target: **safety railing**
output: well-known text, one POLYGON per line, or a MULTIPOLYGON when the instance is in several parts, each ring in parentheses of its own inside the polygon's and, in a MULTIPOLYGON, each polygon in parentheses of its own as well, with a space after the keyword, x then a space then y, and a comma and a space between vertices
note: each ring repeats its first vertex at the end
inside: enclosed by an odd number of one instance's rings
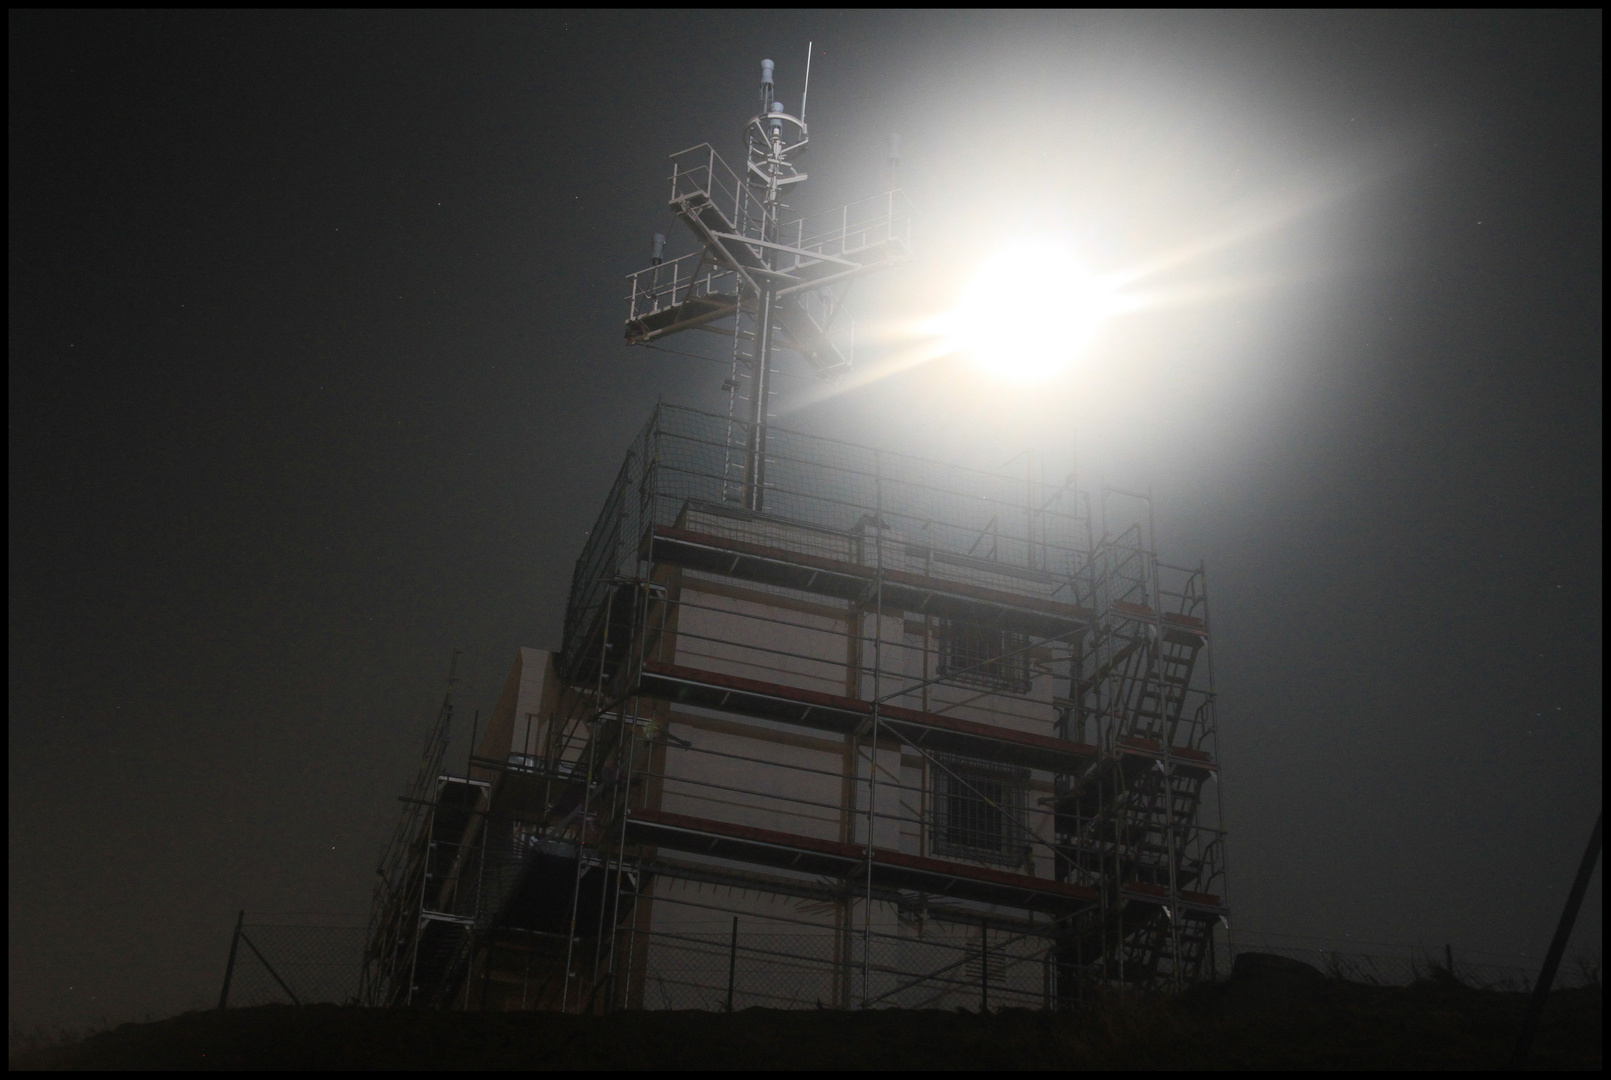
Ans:
POLYGON ((738 234, 757 237, 765 216, 765 205, 725 162, 709 143, 703 143, 671 155, 673 170, 671 177, 671 203, 674 207, 690 205, 705 201, 721 212, 738 234))
POLYGON ((637 321, 691 301, 715 298, 737 304, 739 288, 736 272, 713 263, 701 252, 695 252, 636 272, 628 276, 630 287, 628 295, 628 321, 637 321))
POLYGON ((874 902, 874 916, 880 926, 868 933, 860 929, 860 900, 847 906, 828 900, 736 913, 715 908, 707 889, 665 878, 656 890, 657 915, 652 929, 623 928, 616 955, 615 1007, 721 1010, 755 1007, 778 1008, 853 1007, 968 1009, 1051 1008, 1057 1000, 1055 964, 1056 936, 1053 926, 959 918, 874 902), (842 913, 840 922, 800 917, 799 910, 842 913))
POLYGON ((801 253, 793 256, 788 268, 795 268, 812 259, 852 259, 873 249, 889 248, 891 257, 896 257, 909 251, 914 210, 908 198, 900 190, 894 190, 834 209, 780 223, 778 227, 779 241, 801 253))
POLYGON ((1089 556, 1089 512, 1071 487, 1033 484, 1028 477, 952 466, 769 426, 765 514, 749 514, 734 507, 729 462, 748 440, 747 424, 696 410, 661 405, 632 446, 577 565, 566 622, 563 667, 571 674, 606 604, 611 581, 636 578, 640 554, 654 527, 681 528, 695 512, 704 527, 741 542, 784 547, 868 566, 881 559, 885 568, 1063 604, 1077 604, 1075 578, 1089 556), (868 527, 877 518, 884 522, 882 530, 868 527))

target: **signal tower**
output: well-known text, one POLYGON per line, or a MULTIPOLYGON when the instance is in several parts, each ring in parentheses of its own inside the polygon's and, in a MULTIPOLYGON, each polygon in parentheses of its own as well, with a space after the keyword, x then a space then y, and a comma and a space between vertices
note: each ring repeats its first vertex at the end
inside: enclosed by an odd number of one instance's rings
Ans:
POLYGON ((747 383, 748 416, 742 448, 729 447, 727 470, 740 472, 726 484, 726 497, 756 512, 765 504, 767 435, 776 346, 803 356, 825 380, 835 380, 851 368, 850 349, 837 343, 846 330, 841 315, 845 291, 854 279, 905 260, 909 251, 911 213, 908 201, 897 189, 823 213, 801 216, 783 199, 808 176, 796 164, 810 144, 806 118, 810 56, 799 116, 791 115, 775 96, 774 61, 762 60, 759 112, 745 124, 745 165, 741 179, 708 142, 673 154, 669 207, 699 243, 697 250, 667 261, 664 234, 655 234, 651 266, 630 275, 625 341, 643 346, 691 328, 733 337, 733 373, 724 385, 729 393, 729 442, 743 384, 747 383))

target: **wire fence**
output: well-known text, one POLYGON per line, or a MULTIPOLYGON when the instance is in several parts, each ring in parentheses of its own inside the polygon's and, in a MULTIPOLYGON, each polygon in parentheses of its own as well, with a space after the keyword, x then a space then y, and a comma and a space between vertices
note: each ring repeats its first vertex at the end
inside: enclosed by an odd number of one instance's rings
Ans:
POLYGON ((230 1008, 270 1004, 354 1003, 358 1001, 367 916, 310 914, 282 915, 243 913, 234 936, 219 1005, 230 1008))
MULTIPOLYGON (((1055 952, 1046 938, 1003 936, 1003 944, 948 935, 926 940, 900 940, 891 935, 875 936, 865 964, 861 934, 845 934, 837 950, 831 937, 767 932, 744 927, 733 933, 652 933, 635 944, 645 952, 637 1006, 651 1009, 808 1008, 848 1002, 854 1008, 866 1000, 872 1007, 993 1009, 1008 1008, 1051 1009, 1077 996, 1077 991, 1059 988, 1055 952)), ((1406 986, 1421 982, 1454 982, 1471 989, 1518 993, 1531 992, 1539 965, 1528 957, 1484 954, 1463 957, 1449 949, 1371 943, 1367 946, 1321 942, 1303 944, 1251 935, 1237 943, 1237 952, 1273 954, 1303 961, 1331 979, 1376 986, 1406 986)), ((1600 956, 1587 950, 1560 970, 1553 985, 1557 989, 1601 985, 1600 956)), ((1229 980, 1236 958, 1222 940, 1214 968, 1220 981, 1229 980)))
POLYGON ((641 957, 641 968, 627 1005, 649 1009, 739 1010, 751 1007, 786 1009, 863 1006, 916 1009, 1044 1009, 1053 1007, 1052 953, 1045 939, 1004 936, 1001 945, 942 931, 926 940, 875 934, 870 941, 858 932, 794 933, 755 929, 751 923, 733 931, 655 932, 641 935, 631 944, 641 957))
MULTIPOLYGON (((1507 992, 1529 992, 1534 986, 1542 960, 1519 954, 1462 951, 1449 945, 1434 946, 1368 942, 1335 941, 1291 935, 1238 930, 1234 939, 1234 953, 1263 953, 1302 961, 1329 977, 1368 985, 1403 986, 1425 981, 1455 981, 1469 988, 1507 992)), ((1601 955, 1586 949, 1562 964, 1551 987, 1556 989, 1601 985, 1601 955)), ((1230 977, 1235 960, 1231 947, 1221 940, 1215 966, 1220 980, 1230 977)))
MULTIPOLYGON (((1056 963, 1050 941, 1036 934, 983 936, 976 929, 949 927, 915 941, 875 933, 871 955, 863 955, 865 938, 859 933, 788 932, 741 919, 737 925, 638 932, 621 959, 632 984, 615 986, 603 995, 612 1005, 655 1010, 800 1009, 859 1005, 865 1000, 877 1008, 1050 1009, 1058 1003, 1056 963)), ((366 930, 365 916, 244 914, 235 935, 220 1005, 231 1009, 268 1004, 357 1003, 366 930)), ((1325 976, 1367 985, 1396 986, 1450 979, 1473 989, 1528 993, 1534 985, 1539 961, 1518 954, 1462 953, 1449 947, 1330 941, 1241 930, 1232 949, 1221 937, 1214 967, 1221 982, 1231 977, 1237 953, 1273 954, 1308 963, 1325 976)), ((1585 950, 1563 964, 1553 986, 1560 989, 1601 985, 1601 956, 1585 950)), ((551 1008, 539 971, 522 999, 551 1008)))

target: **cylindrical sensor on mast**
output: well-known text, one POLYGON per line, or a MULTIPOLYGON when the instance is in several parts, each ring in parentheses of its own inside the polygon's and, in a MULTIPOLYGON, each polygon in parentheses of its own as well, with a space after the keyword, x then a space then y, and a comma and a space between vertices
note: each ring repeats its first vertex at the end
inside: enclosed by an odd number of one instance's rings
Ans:
POLYGON ((762 70, 761 87, 761 109, 763 113, 770 111, 774 92, 774 62, 769 59, 763 59, 761 63, 762 70))
POLYGON ((652 250, 651 259, 653 265, 660 265, 663 261, 666 236, 660 233, 654 233, 652 239, 652 250))

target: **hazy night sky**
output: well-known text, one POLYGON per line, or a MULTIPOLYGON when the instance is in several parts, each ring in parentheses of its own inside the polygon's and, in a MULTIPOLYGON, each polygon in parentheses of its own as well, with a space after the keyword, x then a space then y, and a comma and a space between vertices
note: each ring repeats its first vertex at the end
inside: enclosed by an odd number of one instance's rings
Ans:
MULTIPOLYGON (((1568 14, 372 14, 10 13, 9 967, 11 1023, 81 1025, 215 1002, 235 910, 361 912, 455 646, 463 649, 460 713, 489 709, 518 646, 557 647, 570 570, 626 447, 657 399, 717 407, 722 368, 621 345, 623 275, 645 263, 653 230, 689 249, 664 209, 668 153, 708 139, 730 154, 754 105, 760 58, 777 60, 780 96, 795 105, 807 40, 815 40, 807 210, 879 191, 887 133, 900 131, 920 258, 856 297, 870 374, 915 356, 911 326, 946 307, 970 268, 1017 235, 1053 231, 1103 270, 1150 267, 1142 284, 1174 302, 1118 320, 1080 370, 1037 390, 991 389, 950 360, 916 365, 823 401, 804 378, 779 382, 789 426, 994 467, 1032 443, 1078 447, 1084 480, 1152 486, 1164 557, 1210 567, 1235 925, 1252 930, 1541 956, 1601 799, 1601 15, 1568 14)), ((1571 950, 1601 948, 1598 871, 1571 950)))

